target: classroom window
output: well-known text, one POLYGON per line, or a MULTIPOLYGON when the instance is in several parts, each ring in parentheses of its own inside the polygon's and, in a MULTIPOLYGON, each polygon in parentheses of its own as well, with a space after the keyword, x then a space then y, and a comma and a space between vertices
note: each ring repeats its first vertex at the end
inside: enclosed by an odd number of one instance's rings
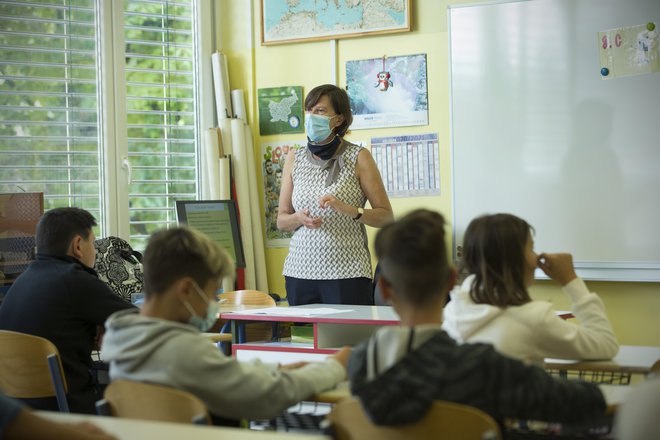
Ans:
POLYGON ((97 235, 129 235, 131 244, 142 250, 148 236, 155 230, 175 222, 175 200, 198 198, 198 147, 199 141, 198 57, 195 50, 198 31, 195 18, 197 1, 128 0, 107 3, 102 0, 40 0, 1 2, 0 10, 0 192, 44 191, 46 209, 62 206, 79 206, 92 212, 101 225, 97 235))
POLYGON ((97 41, 97 9, 93 0, 72 2, 1 2, 0 8, 0 192, 45 192, 45 209, 62 206, 78 206, 89 210, 99 221, 103 223, 101 171, 103 165, 99 135, 99 109, 103 104, 99 89, 99 61, 97 41))

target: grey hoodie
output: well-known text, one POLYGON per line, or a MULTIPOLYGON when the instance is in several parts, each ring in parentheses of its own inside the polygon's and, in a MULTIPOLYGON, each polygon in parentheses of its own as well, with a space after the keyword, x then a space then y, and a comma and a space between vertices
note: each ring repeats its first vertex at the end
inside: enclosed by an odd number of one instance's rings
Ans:
POLYGON ((333 387, 344 379, 345 371, 341 364, 332 358, 320 363, 312 363, 296 370, 281 371, 269 365, 257 362, 243 363, 225 355, 196 329, 190 325, 167 320, 142 316, 132 311, 115 313, 107 319, 102 349, 103 356, 110 364, 110 376, 112 380, 123 379, 160 384, 188 391, 202 400, 212 414, 230 419, 251 418, 273 418, 290 406, 314 394, 333 387))

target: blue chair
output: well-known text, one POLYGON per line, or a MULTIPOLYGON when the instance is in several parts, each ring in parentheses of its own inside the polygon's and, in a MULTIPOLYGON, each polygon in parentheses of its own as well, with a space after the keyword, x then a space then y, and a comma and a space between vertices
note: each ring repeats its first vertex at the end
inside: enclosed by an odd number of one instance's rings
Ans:
POLYGON ((0 330, 0 379, 0 389, 8 396, 19 399, 32 399, 52 397, 56 398, 60 412, 70 412, 66 396, 67 390, 67 385, 58 351, 54 344, 44 338, 36 336, 12 331, 0 330))

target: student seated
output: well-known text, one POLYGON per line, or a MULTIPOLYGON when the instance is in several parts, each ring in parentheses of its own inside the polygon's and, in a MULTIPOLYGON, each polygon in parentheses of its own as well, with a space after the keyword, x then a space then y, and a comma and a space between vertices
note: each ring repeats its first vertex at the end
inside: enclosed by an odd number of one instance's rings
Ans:
POLYGON ((545 357, 592 360, 612 358, 618 351, 618 343, 606 315, 603 303, 595 293, 590 293, 582 279, 578 278, 574 270, 570 254, 535 253, 531 227, 526 221, 509 214, 479 216, 470 223, 464 235, 463 252, 463 266, 469 276, 451 292, 451 300, 444 310, 444 328, 450 336, 459 342, 490 342, 501 352, 515 358, 542 362, 545 357), (534 283, 534 271, 538 266, 547 276, 560 284, 572 303, 572 313, 581 321, 579 325, 556 316, 551 303, 544 301, 532 301, 527 289, 534 283))
MULTIPOLYGON (((113 312, 135 307, 112 292, 98 277, 93 268, 96 256, 93 228, 97 224, 94 218, 88 211, 78 208, 57 208, 48 211, 42 216, 37 226, 36 235, 37 256, 26 271, 18 277, 7 293, 0 307, 0 329, 25 333, 46 338, 56 346, 60 354, 68 387, 67 399, 71 412, 95 413, 95 402, 102 397, 102 388, 91 375, 90 370, 92 366, 91 352, 96 346, 97 330, 113 312)), ((24 399, 32 408, 58 410, 56 398, 24 399)))
POLYGON ((376 424, 389 425, 412 423, 423 417, 435 400, 445 400, 479 408, 499 420, 509 418, 569 423, 578 426, 585 424, 600 424, 604 419, 606 404, 599 388, 594 384, 569 381, 552 377, 538 366, 529 365, 499 353, 489 344, 458 344, 442 330, 442 311, 447 294, 455 280, 456 273, 448 264, 445 244, 444 221, 440 214, 426 210, 416 210, 380 230, 376 236, 375 247, 381 270, 380 284, 384 298, 390 302, 402 321, 400 327, 389 326, 381 328, 367 341, 354 348, 348 366, 351 391, 360 399, 367 413, 376 424))
POLYGON ((60 423, 51 421, 35 414, 18 402, 0 393, 0 439, 7 440, 40 440, 44 439, 55 440, 116 440, 116 437, 109 435, 96 426, 88 422, 72 423, 60 423))
POLYGON ((192 229, 179 227, 157 232, 149 240, 143 259, 145 301, 139 314, 131 311, 114 314, 106 323, 107 330, 103 342, 103 354, 110 364, 110 378, 155 383, 188 391, 202 400, 213 415, 225 419, 238 420, 242 418, 273 418, 292 405, 314 394, 333 387, 346 378, 345 365, 350 352, 346 347, 324 362, 306 364, 298 368, 279 368, 259 363, 241 363, 226 355, 199 333, 206 331, 216 322, 218 315, 217 291, 223 278, 233 274, 234 267, 226 252, 206 236, 192 229))

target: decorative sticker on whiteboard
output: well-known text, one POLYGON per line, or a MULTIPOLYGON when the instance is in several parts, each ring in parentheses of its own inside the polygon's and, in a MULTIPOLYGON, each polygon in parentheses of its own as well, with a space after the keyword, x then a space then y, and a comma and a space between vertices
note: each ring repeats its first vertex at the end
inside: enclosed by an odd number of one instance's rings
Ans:
POLYGON ((598 33, 598 38, 602 79, 608 79, 639 74, 660 72, 659 41, 655 23, 650 22, 644 25, 639 25, 608 30, 598 33))
POLYGON ((429 134, 371 138, 371 152, 382 177, 387 193, 391 197, 406 197, 436 195, 440 195, 440 171, 438 145, 438 133, 429 134))

